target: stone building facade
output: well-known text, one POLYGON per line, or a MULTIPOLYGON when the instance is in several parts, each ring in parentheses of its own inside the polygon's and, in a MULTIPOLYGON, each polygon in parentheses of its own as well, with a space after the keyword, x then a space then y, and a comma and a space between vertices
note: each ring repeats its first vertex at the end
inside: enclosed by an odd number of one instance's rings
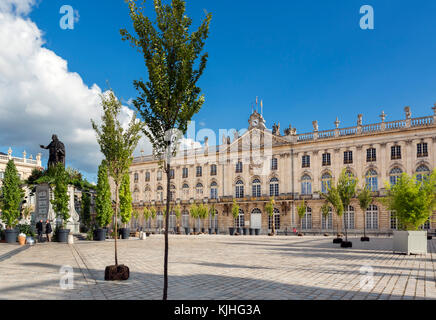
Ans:
MULTIPOLYGON (((182 214, 180 218, 170 213, 170 232, 177 226, 190 228, 201 227, 218 229, 220 233, 229 233, 229 227, 260 229, 261 234, 269 233, 273 222, 279 232, 290 232, 295 228, 306 233, 316 233, 333 232, 338 226, 342 229, 346 222, 350 233, 361 233, 366 223, 367 232, 385 234, 397 228, 397 221, 379 200, 385 195, 385 183, 394 183, 402 172, 412 175, 417 174, 419 178, 436 168, 436 105, 432 108, 433 115, 412 119, 410 107, 406 107, 404 120, 387 121, 384 112, 380 115, 381 122, 373 124, 362 124, 362 115, 358 115, 356 127, 340 128, 338 118, 334 123, 335 129, 319 132, 317 120, 313 122, 313 132, 300 134, 290 126, 282 133, 279 124, 268 130, 262 115, 255 111, 250 115, 248 130, 240 136, 236 133, 233 137, 223 136, 221 145, 209 147, 206 139, 202 148, 181 151, 174 160, 171 183, 171 206, 181 205, 182 214), (321 207, 326 201, 319 195, 337 180, 343 168, 359 180, 358 188, 363 188, 366 182, 370 185, 375 197, 374 203, 364 212, 360 209, 357 199, 353 199, 350 206, 340 220, 333 211, 327 218, 322 218, 321 207), (189 216, 189 208, 194 203, 204 203, 216 209, 216 218, 209 218, 200 225, 189 216), (275 200, 274 219, 265 213, 265 206, 272 195, 275 200), (240 206, 240 216, 235 221, 231 213, 232 203, 235 198, 240 206), (307 205, 307 212, 303 219, 298 218, 297 209, 304 199, 307 205)), ((159 162, 151 156, 136 157, 130 168, 132 197, 135 210, 154 206, 159 214, 151 221, 136 221, 133 226, 158 230, 162 228, 166 200, 166 175, 159 167, 159 162)), ((428 221, 422 228, 436 228, 436 223, 428 221)))
POLYGON ((27 154, 25 150, 23 153, 23 157, 16 157, 12 156, 12 149, 9 147, 8 154, 0 153, 0 187, 2 186, 2 182, 6 168, 7 164, 9 160, 13 159, 19 175, 21 180, 25 180, 30 176, 33 169, 38 168, 42 169, 41 164, 41 154, 37 154, 35 159, 31 156, 27 158, 27 154))

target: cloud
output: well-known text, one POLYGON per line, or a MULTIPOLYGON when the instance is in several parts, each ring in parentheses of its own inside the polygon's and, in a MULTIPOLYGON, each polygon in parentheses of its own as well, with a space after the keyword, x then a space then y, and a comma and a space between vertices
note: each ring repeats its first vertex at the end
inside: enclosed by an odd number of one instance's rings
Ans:
MULTIPOLYGON (((43 47, 44 43, 42 32, 35 23, 24 16, 30 12, 35 2, 30 0, 1 0, 0 7, 0 146, 6 147, 23 146, 29 154, 43 153, 43 158, 47 158, 47 151, 39 149, 40 144, 46 145, 51 141, 51 136, 54 132, 64 143, 66 147, 67 164, 76 168, 86 173, 95 174, 98 165, 102 158, 90 121, 91 118, 98 121, 101 119, 100 95, 103 91, 95 84, 89 86, 85 84, 79 74, 68 70, 68 62, 54 52, 43 47)), ((123 122, 128 122, 133 112, 128 107, 123 107, 122 114, 123 122)), ((143 148, 151 151, 145 140, 143 148)))

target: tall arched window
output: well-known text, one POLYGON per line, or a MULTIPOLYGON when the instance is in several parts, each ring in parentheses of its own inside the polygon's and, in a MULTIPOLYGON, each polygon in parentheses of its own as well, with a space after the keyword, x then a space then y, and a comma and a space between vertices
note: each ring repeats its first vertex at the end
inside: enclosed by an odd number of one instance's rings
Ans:
POLYGON ((150 173, 148 170, 145 174, 145 181, 148 182, 150 181, 150 173))
POLYGON ((134 183, 137 183, 139 179, 139 174, 138 173, 134 173, 134 183))
POLYGON ((377 172, 373 169, 369 169, 366 175, 366 183, 369 188, 369 190, 373 191, 377 191, 378 189, 378 176, 377 172))
POLYGON ((273 216, 268 215, 268 229, 272 230, 272 225, 274 221, 274 226, 275 230, 279 230, 280 228, 280 213, 279 209, 275 208, 274 207, 273 216))
POLYGON ((306 195, 312 194, 312 190, 311 177, 308 175, 304 175, 301 180, 301 194, 306 195))
POLYGON ((197 198, 201 198, 203 195, 203 185, 201 183, 197 183, 196 188, 196 192, 197 198))
POLYGON ((218 191, 218 186, 216 182, 215 181, 211 183, 210 195, 211 199, 217 199, 218 191))
POLYGON ((332 176, 331 177, 330 173, 325 173, 322 175, 321 182, 321 190, 323 193, 327 193, 330 188, 331 188, 331 184, 332 176))
POLYGON ((159 228, 159 230, 163 228, 163 215, 162 211, 158 211, 156 215, 156 226, 158 230, 159 228))
POLYGON ((366 228, 375 230, 378 229, 378 207, 375 205, 371 205, 367 208, 366 213, 366 228))
POLYGON ((150 201, 151 199, 151 190, 149 186, 147 185, 145 188, 145 201, 150 201))
POLYGON ((189 198, 189 185, 185 183, 184 185, 183 183, 182 190, 183 198, 184 200, 188 200, 189 198))
POLYGON ((402 170, 400 168, 396 167, 391 170, 389 176, 390 174, 390 183, 392 186, 396 184, 398 180, 402 173, 402 170))
POLYGON ((170 212, 169 221, 169 230, 172 229, 174 229, 176 226, 176 216, 174 211, 172 211, 170 212))
POLYGON ((182 227, 185 228, 190 228, 189 221, 190 218, 189 211, 185 210, 183 210, 182 215, 182 227))
POLYGON ((176 197, 176 189, 175 185, 170 185, 170 201, 175 201, 176 197))
POLYGON ((333 227, 333 218, 332 209, 333 208, 329 207, 329 212, 326 218, 323 214, 322 217, 322 229, 332 229, 333 227))
POLYGON ((244 228, 245 226, 244 211, 241 209, 239 209, 239 213, 238 217, 234 220, 235 226, 237 228, 244 228))
POLYGON ((162 186, 158 186, 157 189, 157 200, 159 201, 163 201, 163 188, 162 186))
POLYGON ((133 202, 137 202, 139 201, 139 197, 140 193, 138 188, 136 186, 133 193, 133 202))
POLYGON ((422 181, 427 177, 430 175, 430 171, 428 167, 424 165, 422 165, 418 167, 416 171, 416 178, 418 181, 422 181))
POLYGON ((347 209, 344 214, 344 225, 346 225, 347 229, 354 229, 354 207, 353 207, 349 205, 347 209))
POLYGON ((238 198, 243 198, 244 196, 244 182, 243 184, 242 180, 238 180, 236 183, 235 197, 238 198))
POLYGON ((255 197, 261 197, 261 183, 259 179, 254 179, 252 183, 252 196, 255 197))
POLYGON ((303 230, 307 230, 312 229, 312 210, 310 207, 306 207, 306 212, 302 220, 301 221, 302 228, 303 230))
POLYGON ((270 196, 279 196, 279 180, 275 177, 273 177, 270 181, 270 196))

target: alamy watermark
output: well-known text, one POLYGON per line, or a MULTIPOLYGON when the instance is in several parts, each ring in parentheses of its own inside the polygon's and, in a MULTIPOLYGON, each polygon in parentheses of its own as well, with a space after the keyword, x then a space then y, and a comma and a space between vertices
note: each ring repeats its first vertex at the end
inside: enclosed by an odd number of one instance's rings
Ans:
POLYGON ((72 267, 68 265, 65 265, 60 268, 59 273, 61 276, 59 283, 60 288, 64 290, 73 289, 74 287, 74 272, 72 267))
POLYGON ((359 23, 362 30, 373 30, 374 28, 374 10, 372 6, 370 5, 362 5, 360 9, 360 14, 364 14, 361 18, 359 23))
POLYGON ((369 265, 364 265, 359 270, 361 275, 360 284, 360 289, 363 290, 369 291, 373 289, 374 285, 374 269, 369 265))
POLYGON ((73 30, 74 28, 75 22, 76 24, 79 20, 79 14, 78 10, 74 10, 74 8, 70 5, 64 5, 60 7, 59 13, 64 15, 60 18, 59 24, 61 29, 66 30, 68 29, 73 30))

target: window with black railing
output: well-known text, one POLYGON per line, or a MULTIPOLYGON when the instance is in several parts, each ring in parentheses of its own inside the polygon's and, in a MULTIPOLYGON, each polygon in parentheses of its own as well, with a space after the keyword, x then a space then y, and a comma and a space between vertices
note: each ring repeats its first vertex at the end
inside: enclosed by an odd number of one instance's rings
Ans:
POLYGON ((322 156, 322 164, 323 166, 327 166, 331 165, 331 157, 330 153, 324 153, 322 156))
POLYGON ((211 168, 210 173, 211 176, 213 176, 217 175, 217 166, 214 164, 212 164, 210 168, 211 168))
POLYGON ((239 160, 236 164, 235 172, 238 173, 242 173, 243 165, 242 167, 242 162, 240 161, 239 160))
POLYGON ((368 162, 372 162, 376 161, 376 149, 374 148, 370 148, 368 149, 367 150, 367 159, 366 161, 368 162))
POLYGON ((188 178, 188 168, 182 168, 182 178, 188 178))
POLYGON ((401 159, 401 146, 395 145, 397 146, 392 146, 391 149, 391 160, 396 160, 401 159))
POLYGON ((352 151, 345 151, 344 154, 344 164, 352 164, 353 162, 353 155, 352 151))
POLYGON ((202 175, 202 168, 201 166, 197 166, 196 169, 196 177, 201 177, 202 175))
POLYGON ((427 143, 418 143, 417 146, 417 157, 427 157, 428 155, 428 148, 427 143))
POLYGON ((308 155, 303 155, 302 158, 302 168, 309 168, 310 166, 310 156, 308 155))

